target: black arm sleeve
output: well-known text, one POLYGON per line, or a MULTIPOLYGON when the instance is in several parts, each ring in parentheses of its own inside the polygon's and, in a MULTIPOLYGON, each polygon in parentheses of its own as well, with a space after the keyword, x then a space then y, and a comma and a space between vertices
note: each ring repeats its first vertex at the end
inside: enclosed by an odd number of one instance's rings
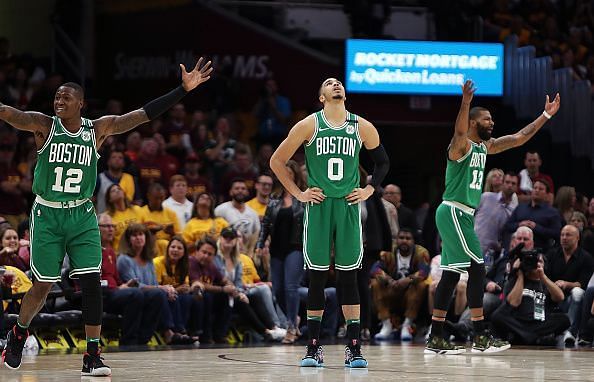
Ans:
POLYGON ((182 99, 187 93, 181 84, 176 88, 170 92, 158 98, 147 103, 143 108, 146 113, 150 121, 156 118, 172 107, 182 99))
POLYGON ((383 181, 389 170, 390 162, 386 152, 382 144, 378 145, 380 146, 368 151, 374 163, 374 168, 371 181, 371 185, 375 188, 379 187, 383 181))

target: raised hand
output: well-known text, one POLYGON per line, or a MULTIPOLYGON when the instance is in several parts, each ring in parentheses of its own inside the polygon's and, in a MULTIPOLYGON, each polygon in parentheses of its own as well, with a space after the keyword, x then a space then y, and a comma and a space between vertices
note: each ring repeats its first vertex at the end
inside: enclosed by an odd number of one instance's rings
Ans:
POLYGON ((465 82, 462 86, 463 100, 464 102, 469 103, 472 101, 476 88, 473 81, 469 79, 465 81, 465 82))
POLYGON ((182 80, 182 85, 184 89, 188 92, 192 90, 201 84, 208 80, 213 69, 210 65, 211 65, 211 61, 206 62, 206 64, 202 67, 203 58, 201 57, 196 64, 195 68, 191 71, 187 72, 184 64, 180 64, 182 80))
POLYGON ((546 95, 546 99, 545 106, 544 108, 546 113, 547 113, 551 116, 555 115, 558 111, 560 107, 560 96, 558 92, 552 102, 550 102, 549 97, 550 96, 546 95))

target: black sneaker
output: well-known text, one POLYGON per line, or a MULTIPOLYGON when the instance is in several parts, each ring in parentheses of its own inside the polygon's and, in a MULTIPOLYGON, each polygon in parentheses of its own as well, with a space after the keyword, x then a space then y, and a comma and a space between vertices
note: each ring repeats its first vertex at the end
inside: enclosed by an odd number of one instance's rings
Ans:
POLYGON ((111 368, 103 363, 103 359, 100 355, 100 351, 96 354, 85 353, 83 359, 83 365, 81 373, 82 376, 111 376, 111 368))
POLYGON ((467 350, 462 346, 455 345, 450 342, 442 337, 430 335, 426 342, 426 346, 424 352, 426 354, 436 354, 451 355, 462 354, 467 350))
POLYGON ((474 339, 472 347, 472 353, 494 353, 506 350, 511 347, 510 343, 496 338, 486 329, 484 332, 474 336, 474 339))
POLYGON ((352 340, 351 344, 345 346, 345 366, 352 368, 368 368, 368 363, 361 353, 361 346, 358 340, 352 340))
POLYGON ((7 337, 7 341, 2 354, 2 360, 5 366, 9 368, 15 370, 20 368, 22 359, 22 352, 26 341, 29 334, 28 329, 25 335, 19 335, 16 330, 16 325, 9 331, 7 337))
POLYGON ((306 356, 302 358, 300 366, 303 367, 323 367, 323 350, 321 345, 319 345, 318 341, 314 339, 307 346, 307 351, 306 356))
POLYGON ((592 347, 592 340, 591 340, 587 338, 580 337, 577 343, 578 346, 581 347, 592 347))

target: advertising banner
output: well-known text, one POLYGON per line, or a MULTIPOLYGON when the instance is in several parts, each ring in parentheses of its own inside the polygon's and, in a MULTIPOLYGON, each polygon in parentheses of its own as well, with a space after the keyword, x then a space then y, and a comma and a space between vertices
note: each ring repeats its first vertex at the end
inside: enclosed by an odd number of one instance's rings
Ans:
POLYGON ((503 92, 503 44, 493 43, 476 43, 382 40, 369 40, 349 39, 346 43, 346 88, 348 92, 359 93, 375 93, 425 95, 460 95, 460 86, 467 79, 473 79, 477 88, 476 95, 489 96, 501 96, 503 92))

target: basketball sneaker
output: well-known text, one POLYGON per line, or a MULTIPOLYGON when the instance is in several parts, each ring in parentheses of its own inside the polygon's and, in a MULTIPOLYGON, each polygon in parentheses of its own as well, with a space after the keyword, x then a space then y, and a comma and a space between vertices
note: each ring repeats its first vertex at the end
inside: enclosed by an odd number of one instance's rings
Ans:
POLYGON ((439 336, 434 336, 430 335, 426 343, 426 346, 424 352, 426 354, 431 354, 454 355, 463 353, 466 351, 464 347, 453 344, 447 340, 439 336))
POLYGON ((8 332, 6 344, 2 353, 2 360, 5 366, 11 369, 19 369, 21 365, 22 358, 22 354, 25 343, 29 334, 28 329, 26 334, 18 334, 16 330, 16 325, 8 332))
POLYGON ((368 368, 368 363, 361 353, 361 346, 358 340, 352 340, 352 342, 345 346, 345 366, 352 368, 368 368))
POLYGON ((486 330, 481 333, 474 336, 472 351, 474 353, 494 353, 506 350, 511 347, 510 343, 496 338, 487 330, 486 330))
POLYGON ((92 354, 85 352, 83 359, 83 365, 81 373, 82 376, 111 376, 111 368, 103 363, 103 359, 100 355, 100 351, 96 354, 92 354))
POLYGON ((322 347, 317 340, 313 339, 307 346, 307 351, 306 356, 302 358, 300 366, 303 367, 322 367, 324 360, 323 351, 322 347))

